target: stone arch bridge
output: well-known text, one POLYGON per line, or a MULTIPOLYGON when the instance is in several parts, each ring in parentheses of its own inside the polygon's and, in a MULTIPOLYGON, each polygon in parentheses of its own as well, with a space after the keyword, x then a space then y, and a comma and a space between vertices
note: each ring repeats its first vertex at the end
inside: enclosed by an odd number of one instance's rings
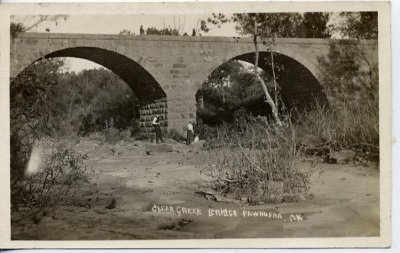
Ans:
MULTIPOLYGON (((63 34, 41 33, 25 33, 12 40, 10 60, 11 78, 15 77, 25 68, 34 62, 43 58, 62 57, 73 57, 86 59, 104 66, 120 76, 133 90, 141 102, 140 114, 141 126, 145 132, 152 131, 151 121, 155 114, 161 115, 164 125, 183 132, 189 120, 196 120, 196 93, 202 84, 213 71, 226 61, 236 59, 254 63, 254 46, 252 38, 157 36, 99 35, 91 34, 63 34)), ((323 96, 323 84, 318 62, 319 57, 328 56, 331 43, 339 43, 332 40, 324 39, 315 39, 284 38, 276 40, 274 62, 278 65, 282 66, 279 83, 282 88, 282 95, 293 104, 311 101, 316 96, 323 96)), ((365 58, 374 61, 378 60, 377 40, 356 43, 351 41, 339 41, 350 51, 355 47, 362 46, 365 58)), ((268 72, 271 70, 265 56, 269 54, 260 46, 260 61, 259 66, 268 72)), ((368 62, 361 58, 348 60, 360 62, 360 76, 370 72, 368 62)))

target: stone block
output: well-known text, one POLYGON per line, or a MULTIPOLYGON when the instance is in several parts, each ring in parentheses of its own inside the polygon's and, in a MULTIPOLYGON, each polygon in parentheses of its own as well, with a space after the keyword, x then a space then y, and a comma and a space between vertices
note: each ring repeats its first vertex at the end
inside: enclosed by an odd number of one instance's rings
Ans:
POLYGON ((170 74, 186 74, 187 76, 188 72, 187 68, 175 68, 170 70, 170 74))
POLYGON ((173 68, 187 68, 187 64, 177 63, 175 64, 173 64, 173 68))

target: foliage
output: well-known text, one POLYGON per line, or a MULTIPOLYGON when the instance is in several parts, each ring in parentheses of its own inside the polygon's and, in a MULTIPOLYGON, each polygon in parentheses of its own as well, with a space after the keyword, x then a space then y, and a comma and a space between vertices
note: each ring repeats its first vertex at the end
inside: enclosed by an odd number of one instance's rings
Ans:
POLYGON ((304 13, 303 15, 299 13, 235 13, 229 17, 223 14, 212 14, 212 17, 208 18, 207 22, 203 20, 201 23, 201 29, 207 33, 210 29, 207 25, 207 23, 211 24, 219 28, 225 23, 229 22, 233 22, 237 24, 236 29, 240 35, 245 35, 254 34, 254 24, 256 20, 259 25, 258 29, 258 35, 265 38, 274 37, 326 38, 331 36, 327 28, 326 30, 329 17, 329 13, 313 12, 311 13, 304 13))
POLYGON ((130 130, 126 129, 127 130, 120 130, 113 127, 108 127, 110 128, 106 128, 103 132, 104 132, 105 140, 106 142, 111 144, 115 144, 120 141, 124 140, 128 140, 130 138, 131 134, 130 130))
MULTIPOLYGON (((242 107, 247 107, 252 100, 262 98, 263 92, 252 69, 248 66, 237 60, 232 60, 223 64, 211 74, 196 95, 198 103, 203 103, 198 108, 197 113, 198 119, 201 119, 205 123, 214 125, 232 121, 232 112, 242 107)), ((272 86, 271 77, 264 71, 260 70, 259 73, 268 86, 272 86)), ((264 114, 268 114, 268 110, 263 110, 264 114)))
POLYGON ((326 107, 328 106, 322 106, 317 103, 311 108, 300 113, 297 121, 296 128, 299 136, 312 135, 318 136, 328 144, 332 150, 352 149, 356 151, 359 155, 364 156, 368 159, 378 161, 379 159, 379 129, 378 106, 374 104, 372 100, 365 100, 362 104, 357 103, 353 100, 344 100, 341 105, 326 107))
POLYGON ((342 38, 357 39, 378 39, 378 12, 341 12, 340 16, 342 20, 339 24, 332 25, 328 28, 333 32, 331 33, 336 32, 340 34, 342 38))
POLYGON ((366 54, 367 49, 365 49, 363 45, 358 43, 351 46, 336 41, 330 44, 330 50, 327 57, 320 57, 318 60, 321 72, 322 72, 324 87, 326 87, 326 91, 331 99, 331 103, 335 102, 340 104, 342 99, 347 100, 351 99, 361 103, 366 100, 371 100, 377 104, 379 87, 379 81, 378 64, 377 59, 369 58, 366 54), (361 72, 361 62, 367 65, 370 70, 367 72, 361 72))
POLYGON ((327 25, 329 20, 329 15, 328 13, 316 12, 307 12, 303 14, 303 18, 299 28, 298 29, 298 36, 295 37, 306 38, 329 38, 331 35, 327 25))
MULTIPOLYGON (((378 63, 377 60, 368 58, 365 54, 366 50, 362 44, 357 43, 349 50, 349 45, 343 46, 340 42, 331 43, 330 51, 327 58, 319 58, 319 63, 320 69, 323 74, 323 84, 329 100, 330 107, 322 107, 317 104, 310 110, 301 114, 302 131, 315 134, 328 141, 334 143, 336 149, 357 149, 361 144, 363 153, 367 152, 371 154, 376 154, 379 149, 379 81, 378 63), (367 65, 369 70, 368 72, 361 71, 362 67, 361 62, 367 65)), ((380 157, 378 153, 378 157, 370 157, 375 160, 380 157)))
POLYGON ((41 131, 51 136, 61 136, 73 134, 87 135, 95 131, 100 131, 109 127, 120 129, 130 128, 134 129, 137 124, 138 108, 137 98, 131 89, 117 76, 110 71, 105 69, 86 70, 77 74, 63 71, 63 61, 57 58, 38 61, 27 68, 14 79, 11 84, 11 124, 16 132, 27 120, 30 128, 35 128, 34 124, 42 124, 41 131))
POLYGON ((157 29, 156 27, 150 27, 146 29, 146 34, 149 35, 165 35, 174 36, 178 36, 180 35, 180 31, 177 29, 169 27, 161 29, 157 29))
POLYGON ((119 32, 119 35, 134 35, 136 34, 131 31, 127 29, 123 29, 123 30, 119 32))
POLYGON ((11 157, 11 187, 12 193, 17 185, 23 178, 24 172, 34 141, 45 136, 52 136, 55 129, 61 127, 61 121, 56 126, 52 126, 51 120, 57 112, 54 107, 49 106, 56 95, 54 87, 58 84, 60 71, 63 61, 59 60, 52 61, 46 61, 41 64, 35 63, 26 69, 16 78, 10 83, 10 117, 11 133, 10 137, 11 157))
POLYGON ((206 157, 207 161, 203 173, 210 175, 215 179, 215 189, 225 194, 233 194, 235 198, 240 199, 246 197, 251 204, 257 204, 263 202, 277 202, 299 200, 297 199, 308 197, 309 185, 309 179, 313 171, 309 168, 300 168, 296 162, 298 154, 296 147, 296 134, 294 126, 288 119, 281 125, 276 124, 268 121, 264 118, 256 118, 248 115, 245 111, 242 110, 235 115, 235 123, 231 125, 226 124, 220 128, 218 141, 207 140, 208 148, 213 148, 213 151, 206 157))
MULTIPOLYGON (((63 19, 62 20, 66 21, 68 17, 67 15, 37 15, 32 21, 30 24, 25 24, 22 22, 17 21, 19 20, 13 20, 10 24, 10 31, 11 39, 15 39, 19 34, 32 30, 33 28, 37 28, 40 25, 47 22, 54 23, 57 27, 59 20, 63 19)), ((46 28, 46 31, 50 31, 49 28, 46 28)))
POLYGON ((110 71, 105 69, 95 69, 91 70, 85 70, 77 74, 72 73, 65 75, 60 86, 63 95, 60 96, 60 104, 68 105, 68 114, 64 116, 70 124, 74 126, 76 132, 83 136, 87 135, 95 131, 101 131, 109 127, 114 127, 118 129, 124 129, 135 125, 135 119, 138 115, 138 106, 137 99, 131 88, 117 76, 110 71))
POLYGON ((30 200, 31 205, 48 206, 58 204, 63 201, 68 197, 74 196, 85 185, 89 183, 89 173, 87 168, 84 164, 84 161, 88 158, 87 155, 76 153, 72 150, 67 148, 57 147, 46 160, 43 169, 33 176, 32 176, 27 179, 28 191, 28 195, 31 199, 30 200))
POLYGON ((19 36, 19 34, 23 33, 24 31, 25 33, 25 28, 22 23, 11 23, 10 26, 10 35, 11 39, 14 39, 19 36))
POLYGON ((58 138, 68 136, 68 138, 76 134, 87 135, 96 131, 107 131, 108 140, 113 141, 127 138, 131 135, 131 131, 137 131, 137 100, 130 88, 117 77, 109 71, 105 69, 84 71, 78 74, 64 72, 64 64, 63 60, 55 58, 38 61, 32 64, 10 82, 10 119, 11 133, 10 137, 11 159, 11 189, 13 202, 22 198, 21 183, 25 181, 24 173, 34 142, 45 137, 53 137, 58 138), (115 138, 111 129, 118 129, 115 138), (121 131, 128 128, 132 130, 121 131))

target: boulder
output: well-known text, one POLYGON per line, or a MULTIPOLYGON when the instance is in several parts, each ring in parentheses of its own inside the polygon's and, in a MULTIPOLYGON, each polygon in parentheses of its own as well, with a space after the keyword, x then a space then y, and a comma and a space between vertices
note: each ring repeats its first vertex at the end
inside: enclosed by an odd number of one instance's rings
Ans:
POLYGON ((205 142, 205 140, 199 140, 199 141, 191 143, 191 144, 187 146, 189 146, 191 151, 194 152, 198 152, 202 150, 205 142))

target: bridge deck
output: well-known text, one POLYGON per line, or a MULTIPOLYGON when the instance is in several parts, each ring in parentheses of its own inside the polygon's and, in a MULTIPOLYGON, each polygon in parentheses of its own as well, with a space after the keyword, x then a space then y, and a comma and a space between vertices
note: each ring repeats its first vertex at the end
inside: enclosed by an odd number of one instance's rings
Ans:
MULTIPOLYGON (((69 33, 40 33, 28 32, 20 35, 21 38, 51 39, 87 39, 94 40, 92 39, 102 40, 127 40, 150 41, 173 41, 196 42, 208 42, 231 43, 253 43, 253 38, 249 37, 227 37, 205 36, 177 36, 155 35, 125 35, 103 34, 91 34, 69 33)), ((364 44, 376 44, 378 40, 340 40, 332 39, 310 38, 276 38, 276 44, 329 44, 330 42, 339 41, 342 43, 355 44, 359 43, 364 44)))

